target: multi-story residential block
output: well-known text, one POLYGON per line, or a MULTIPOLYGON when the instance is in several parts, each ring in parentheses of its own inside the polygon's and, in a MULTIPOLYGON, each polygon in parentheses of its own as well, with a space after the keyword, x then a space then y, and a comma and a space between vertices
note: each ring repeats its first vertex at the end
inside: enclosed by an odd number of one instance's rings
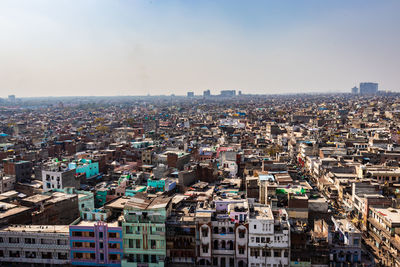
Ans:
POLYGON ((212 261, 212 229, 211 220, 214 215, 215 209, 208 200, 209 199, 200 198, 196 210, 195 218, 197 225, 198 234, 196 235, 198 239, 197 240, 197 251, 198 251, 196 263, 199 265, 203 266, 205 265, 210 266, 212 261))
POLYGON ((95 178, 99 175, 99 163, 95 162, 90 159, 80 159, 69 163, 68 166, 69 169, 73 169, 78 173, 84 173, 86 177, 87 181, 88 180, 95 178))
POLYGON ((166 222, 167 262, 167 266, 195 266, 196 262, 196 235, 197 231, 196 228, 195 214, 196 200, 192 198, 186 200, 184 196, 180 195, 176 195, 172 200, 174 207, 166 222))
POLYGON ((0 259, 1 265, 17 266, 19 264, 27 264, 31 266, 48 266, 59 265, 66 266, 70 264, 69 251, 70 251, 68 233, 68 226, 40 225, 12 225, 0 229, 0 259))
POLYGON ((148 198, 139 192, 127 202, 124 208, 124 214, 122 222, 123 230, 124 252, 124 258, 122 261, 122 266, 147 266, 152 267, 165 265, 166 253, 166 248, 165 221, 171 210, 171 198, 164 197, 148 198))
POLYGON ((3 160, 3 166, 5 175, 7 175, 14 176, 17 182, 30 182, 33 171, 32 168, 32 162, 29 161, 17 160, 13 158, 8 158, 3 160))
POLYGON ((400 210, 392 208, 385 208, 369 207, 368 228, 368 234, 373 240, 372 244, 375 250, 377 250, 380 256, 379 262, 382 266, 386 266, 395 267, 400 266, 400 210))
POLYGON ((31 216, 31 220, 32 224, 42 225, 46 224, 59 225, 64 225, 69 224, 73 222, 79 218, 78 196, 74 194, 67 194, 59 192, 52 192, 51 194, 47 193, 46 195, 42 194, 33 195, 33 196, 22 199, 20 202, 27 207, 31 207, 32 211, 31 216))
POLYGON ((80 178, 75 175, 76 173, 74 169, 71 169, 59 162, 51 162, 45 166, 42 170, 42 174, 43 190, 48 191, 52 189, 62 189, 68 187, 73 187, 78 189, 80 186, 80 178))
POLYGON ((15 176, 3 176, 1 172, 0 174, 0 193, 2 193, 7 192, 14 189, 15 188, 16 178, 15 176))
POLYGON ((357 266, 361 264, 361 244, 362 234, 349 220, 345 219, 338 219, 332 218, 332 220, 334 227, 330 241, 331 249, 331 263, 336 265, 338 264, 351 263, 351 266, 357 266))
POLYGON ((252 267, 261 266, 267 267, 270 266, 289 266, 290 258, 290 226, 288 222, 288 215, 284 209, 279 209, 274 214, 271 208, 267 205, 250 204, 249 211, 249 231, 248 254, 248 266, 252 267))
POLYGON ((122 228, 118 226, 118 222, 116 221, 112 223, 107 223, 100 221, 96 222, 86 221, 82 221, 78 224, 69 226, 69 240, 71 249, 70 253, 71 263, 73 265, 98 266, 121 266, 121 261, 123 254, 122 232, 122 228))

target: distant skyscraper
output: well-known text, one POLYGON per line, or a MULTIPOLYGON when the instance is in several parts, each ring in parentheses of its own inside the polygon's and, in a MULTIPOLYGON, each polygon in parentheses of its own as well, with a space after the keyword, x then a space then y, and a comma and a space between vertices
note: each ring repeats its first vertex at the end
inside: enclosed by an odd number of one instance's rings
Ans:
POLYGON ((194 92, 187 92, 187 97, 194 97, 194 92))
POLYGON ((14 102, 16 98, 15 95, 9 95, 8 98, 9 101, 14 102))
POLYGON ((210 90, 206 90, 204 91, 203 92, 203 97, 210 97, 211 95, 211 94, 210 90))
POLYGON ((356 86, 351 89, 352 94, 358 94, 358 89, 356 86))
POLYGON ((376 94, 378 91, 378 83, 364 82, 366 83, 360 83, 360 94, 364 95, 365 94, 376 94))
POLYGON ((238 95, 241 96, 242 95, 242 91, 238 91, 238 95))
POLYGON ((221 96, 224 97, 232 97, 236 95, 236 91, 234 90, 221 90, 221 96))

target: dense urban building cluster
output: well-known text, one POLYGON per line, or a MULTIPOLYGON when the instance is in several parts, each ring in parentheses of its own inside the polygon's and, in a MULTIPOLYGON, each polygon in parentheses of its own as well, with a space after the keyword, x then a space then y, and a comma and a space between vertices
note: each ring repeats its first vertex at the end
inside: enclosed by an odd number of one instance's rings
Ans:
POLYGON ((227 89, 216 96, 207 91, 200 97, 189 91, 186 98, 177 96, 109 98, 20 99, 13 96, 0 101, 0 261, 3 266, 70 266, 204 266, 267 267, 400 266, 400 99, 398 94, 378 92, 374 84, 360 84, 361 94, 356 87, 351 94, 319 95, 253 96, 227 89))

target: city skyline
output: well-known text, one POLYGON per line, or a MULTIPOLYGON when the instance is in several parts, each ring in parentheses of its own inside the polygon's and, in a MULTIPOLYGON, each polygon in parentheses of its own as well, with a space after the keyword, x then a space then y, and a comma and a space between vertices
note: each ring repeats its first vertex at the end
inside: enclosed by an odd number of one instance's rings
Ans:
POLYGON ((198 95, 208 88, 214 91, 234 89, 253 94, 347 92, 360 81, 378 82, 383 90, 399 91, 399 79, 395 72, 399 68, 400 54, 396 49, 400 44, 397 13, 400 3, 396 1, 338 1, 327 3, 316 1, 294 2, 254 1, 250 4, 238 1, 221 1, 216 3, 206 1, 79 1, 79 10, 73 1, 1 1, 0 6, 0 28, 3 34, 0 38, 0 97, 10 95, 27 96, 154 95, 170 94, 185 95, 188 90, 198 95))

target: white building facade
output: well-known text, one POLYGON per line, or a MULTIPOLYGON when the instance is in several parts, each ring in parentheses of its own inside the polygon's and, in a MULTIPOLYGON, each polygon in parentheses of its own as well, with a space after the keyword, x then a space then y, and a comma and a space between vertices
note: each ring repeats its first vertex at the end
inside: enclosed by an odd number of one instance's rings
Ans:
POLYGON ((249 214, 249 231, 248 254, 248 267, 282 267, 289 266, 290 262, 290 226, 287 220, 288 217, 286 211, 282 209, 275 212, 275 216, 271 209, 268 205, 258 205, 251 208, 249 214))
POLYGON ((4 263, 8 263, 13 265, 19 263, 25 263, 39 265, 68 265, 70 261, 69 229, 68 226, 60 225, 17 225, 15 226, 8 226, 0 229, 0 261, 4 263))

